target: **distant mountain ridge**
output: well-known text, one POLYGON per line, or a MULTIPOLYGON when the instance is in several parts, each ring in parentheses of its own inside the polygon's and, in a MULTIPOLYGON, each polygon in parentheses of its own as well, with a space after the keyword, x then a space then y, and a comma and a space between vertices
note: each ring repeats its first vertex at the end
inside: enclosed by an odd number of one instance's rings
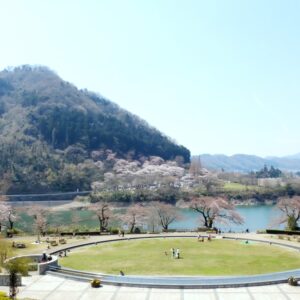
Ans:
POLYGON ((226 172, 240 172, 247 173, 253 171, 258 171, 265 165, 269 166, 273 166, 280 169, 284 171, 291 171, 293 172, 300 171, 300 156, 299 154, 283 157, 270 157, 264 158, 257 156, 253 155, 237 154, 231 156, 227 156, 222 154, 213 155, 209 154, 200 155, 202 166, 210 170, 223 170, 226 172))

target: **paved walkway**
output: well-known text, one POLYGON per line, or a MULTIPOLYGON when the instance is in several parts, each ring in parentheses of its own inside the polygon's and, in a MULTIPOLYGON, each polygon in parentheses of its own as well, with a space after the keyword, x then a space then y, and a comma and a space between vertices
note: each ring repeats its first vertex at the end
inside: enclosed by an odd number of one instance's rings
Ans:
MULTIPOLYGON (((174 276, 167 277, 145 276, 126 276, 122 277, 113 275, 107 275, 101 276, 102 279, 105 284, 119 283, 123 286, 127 286, 136 287, 141 286, 149 288, 160 288, 177 286, 177 287, 187 288, 191 287, 196 288, 205 288, 226 287, 224 286, 233 287, 245 286, 249 285, 253 286, 259 283, 269 284, 270 283, 285 283, 287 279, 292 276, 300 279, 300 269, 288 271, 266 274, 247 276, 222 276, 206 277, 202 276, 198 277, 191 277, 187 276, 183 278, 174 276)), ((269 244, 271 240, 273 244, 282 245, 286 244, 288 247, 292 247, 299 252, 300 247, 298 242, 292 242, 288 241, 271 239, 271 237, 267 235, 247 234, 229 234, 222 237, 224 238, 261 241, 269 244)), ((196 234, 184 233, 185 234, 175 233, 171 234, 163 233, 165 234, 149 235, 130 235, 129 239, 172 237, 190 238, 196 234)), ((88 274, 63 268, 58 270, 52 270, 52 276, 56 272, 69 278, 84 277, 93 278, 93 273, 88 274)), ((106 236, 99 237, 96 243, 107 242, 111 240, 117 241, 127 239, 115 236, 106 236)), ((92 245, 96 242, 90 240, 85 242, 92 245)), ((74 248, 78 246, 70 245, 66 247, 74 248)), ((96 279, 100 276, 95 275, 96 279)))
MULTIPOLYGON (((98 289, 94 289, 90 287, 89 283, 59 277, 51 275, 40 276, 35 275, 23 278, 23 285, 18 296, 19 299, 26 298, 41 300, 52 300, 81 299, 86 300, 90 299, 113 300, 158 300, 162 299, 167 300, 238 300, 300 300, 300 287, 292 287, 286 284, 282 284, 256 287, 205 289, 167 289, 118 287, 106 285, 98 289)), ((225 234, 235 238, 256 239, 274 241, 278 241, 278 239, 270 239, 270 236, 251 234, 225 234)), ((100 237, 92 237, 88 239, 80 241, 76 244, 106 240, 116 238, 116 236, 104 236, 100 237)), ((283 243, 299 246, 300 244, 287 241, 279 240, 283 243)), ((0 287, 0 290, 8 291, 8 287, 0 287)), ((186 233, 188 236, 192 233, 186 233)), ((51 248, 50 252, 54 251, 51 248)))
MULTIPOLYGON (((36 276, 28 277, 23 279, 23 285, 18 296, 18 299, 27 298, 39 300, 64 300, 68 299, 77 300, 81 299, 86 300, 161 300, 237 300, 300 300, 300 287, 293 287, 286 284, 244 288, 203 289, 159 289, 119 287, 107 285, 97 289, 91 288, 89 283, 76 281, 50 275, 40 276, 36 276)), ((0 287, 0 290, 8 291, 8 287, 0 287)))

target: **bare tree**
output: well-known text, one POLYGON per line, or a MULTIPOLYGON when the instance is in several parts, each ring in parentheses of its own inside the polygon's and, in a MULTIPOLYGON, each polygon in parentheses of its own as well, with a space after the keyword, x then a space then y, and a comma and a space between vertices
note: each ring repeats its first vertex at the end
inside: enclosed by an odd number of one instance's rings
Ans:
POLYGON ((225 199, 220 197, 216 198, 212 197, 196 197, 192 199, 192 200, 189 206, 191 209, 199 213, 201 217, 201 221, 203 222, 204 226, 208 228, 212 228, 215 221, 222 223, 232 222, 238 224, 243 224, 243 219, 235 210, 234 205, 230 203, 225 199))
POLYGON ((169 227, 170 224, 179 218, 179 215, 176 208, 172 205, 163 203, 161 202, 156 202, 154 206, 156 210, 159 220, 161 227, 162 225, 163 230, 167 231, 169 227))
POLYGON ((140 204, 135 204, 133 205, 128 207, 125 214, 119 215, 119 217, 124 224, 128 225, 129 231, 131 233, 133 233, 136 226, 143 223, 145 219, 146 213, 145 207, 144 207, 140 204))
POLYGON ((283 212, 283 215, 279 222, 280 224, 285 223, 287 223, 287 228, 290 230, 294 230, 298 228, 298 222, 300 218, 300 196, 295 196, 291 198, 281 198, 277 205, 277 208, 283 212))
POLYGON ((94 212, 99 222, 99 229, 100 233, 106 230, 107 230, 109 220, 111 216, 111 210, 108 203, 106 202, 104 202, 100 201, 102 202, 97 202, 93 204, 89 207, 89 210, 94 212))

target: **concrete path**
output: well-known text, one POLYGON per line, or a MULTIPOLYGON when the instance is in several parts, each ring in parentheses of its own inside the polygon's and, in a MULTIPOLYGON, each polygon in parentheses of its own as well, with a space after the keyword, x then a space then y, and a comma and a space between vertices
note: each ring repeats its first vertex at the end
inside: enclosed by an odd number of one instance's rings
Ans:
MULTIPOLYGON (((147 288, 160 288, 177 286, 177 288, 187 288, 191 287, 196 288, 236 287, 262 285, 258 283, 269 284, 274 284, 285 283, 287 279, 292 276, 296 278, 300 278, 300 269, 281 272, 248 276, 216 276, 210 277, 202 276, 198 277, 192 276, 179 277, 173 276, 167 277, 157 276, 125 276, 105 275, 101 276, 104 284, 113 284, 118 283, 123 286, 139 287, 140 286, 147 288)), ((298 242, 293 242, 271 238, 271 236, 267 236, 255 234, 235 234, 237 233, 224 236, 218 236, 225 238, 257 241, 280 246, 285 245, 292 248, 296 251, 300 251, 300 246, 298 242)), ((115 241, 131 239, 156 238, 171 238, 175 237, 186 238, 192 238, 197 235, 194 233, 187 233, 182 234, 180 233, 167 234, 169 233, 150 235, 130 235, 126 238, 121 238, 115 235, 98 237, 98 241, 91 239, 85 242, 89 244, 101 243, 111 241, 115 241)), ((77 277, 89 278, 88 280, 93 277, 93 273, 87 273, 63 268, 55 270, 51 270, 50 274, 55 275, 56 271, 58 276, 63 276, 72 279, 77 279, 77 277)), ((79 246, 78 245, 71 245, 65 246, 71 249, 79 246)), ((98 278, 99 274, 94 276, 98 278)))
MULTIPOLYGON (((159 289, 119 287, 107 285, 97 289, 91 288, 89 283, 71 280, 50 275, 40 276, 35 275, 23 279, 23 285, 20 289, 18 299, 22 299, 27 298, 39 300, 63 300, 70 299, 75 300, 79 299, 86 300, 159 300, 239 300, 300 300, 300 287, 293 287, 286 284, 244 288, 203 289, 159 289)), ((0 287, 0 290, 8 291, 8 287, 0 287)))
MULTIPOLYGON (((97 300, 158 300, 162 299, 167 300, 251 300, 300 300, 300 287, 292 287, 286 284, 282 284, 256 287, 205 289, 167 289, 118 287, 106 285, 98 289, 94 289, 90 287, 89 283, 77 281, 50 275, 40 276, 34 275, 32 276, 23 278, 23 286, 20 288, 19 299, 29 298, 39 300, 52 300, 81 299, 86 300, 90 299, 97 300)), ((278 239, 273 239, 269 236, 253 234, 226 234, 226 236, 230 236, 234 238, 259 239, 266 241, 279 241, 278 239)), ((101 240, 107 240, 115 238, 116 236, 99 236, 76 242, 78 244, 89 242, 95 242, 101 240)), ((283 243, 299 246, 300 244, 287 241, 279 240, 283 243)), ((8 287, 0 287, 0 291, 8 291, 8 287)), ((53 248, 48 252, 53 252, 53 248)), ((192 233, 186 233, 188 236, 192 233)))

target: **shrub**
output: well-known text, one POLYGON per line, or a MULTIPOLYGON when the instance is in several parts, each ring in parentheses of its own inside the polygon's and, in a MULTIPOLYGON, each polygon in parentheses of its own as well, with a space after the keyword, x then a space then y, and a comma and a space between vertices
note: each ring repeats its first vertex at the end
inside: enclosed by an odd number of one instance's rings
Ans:
POLYGON ((140 228, 138 227, 137 226, 134 230, 135 235, 136 234, 140 234, 141 232, 140 228))
POLYGON ((39 270, 38 269, 38 265, 36 264, 29 264, 28 267, 28 271, 31 272, 39 270))
POLYGON ((115 228, 111 228, 110 231, 111 234, 118 234, 119 233, 119 229, 115 228))
POLYGON ((163 229, 162 232, 170 232, 168 233, 176 232, 176 229, 169 229, 167 230, 163 229))
POLYGON ((101 283, 102 282, 98 279, 93 279, 91 282, 91 287, 96 288, 100 287, 101 283))
POLYGON ((21 230, 17 228, 13 228, 13 229, 6 230, 12 234, 19 234, 23 232, 21 230))
POLYGON ((288 284, 292 286, 297 286, 298 284, 297 279, 295 279, 295 278, 291 276, 291 277, 288 278, 288 284))
POLYGON ((283 230, 271 229, 266 229, 266 233, 269 234, 276 234, 281 235, 279 234, 295 235, 300 235, 300 230, 296 231, 283 230))

